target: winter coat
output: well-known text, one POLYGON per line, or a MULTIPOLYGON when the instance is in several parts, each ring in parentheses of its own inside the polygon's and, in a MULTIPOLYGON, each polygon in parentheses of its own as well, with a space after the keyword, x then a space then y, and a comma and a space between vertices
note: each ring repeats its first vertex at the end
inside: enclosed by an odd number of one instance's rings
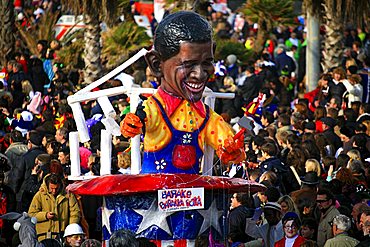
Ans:
POLYGON ((246 223, 246 219, 252 217, 253 215, 248 208, 242 205, 239 206, 231 210, 229 216, 229 236, 228 234, 229 239, 233 242, 238 242, 245 243, 251 240, 252 240, 245 232, 246 223))
POLYGON ((340 213, 334 206, 330 206, 323 216, 322 214, 318 228, 317 243, 319 247, 323 247, 325 243, 328 239, 333 238, 332 226, 330 224, 334 218, 336 216, 340 214, 340 213))
POLYGON ((287 69, 289 75, 296 70, 296 66, 294 60, 290 57, 284 52, 283 52, 277 56, 275 60, 277 69, 279 76, 282 75, 282 71, 283 69, 287 69))
MULTIPOLYGON (((293 244, 293 247, 297 247, 301 246, 301 245, 306 239, 301 236, 298 236, 295 240, 293 244)), ((285 247, 285 245, 286 237, 283 238, 275 243, 274 247, 285 247)))
MULTIPOLYGON (((19 166, 14 167, 14 183, 15 191, 17 194, 17 201, 20 202, 24 190, 24 186, 23 184, 31 175, 32 168, 34 167, 36 157, 40 154, 45 154, 45 152, 39 147, 33 147, 25 153, 20 161, 19 166)), ((22 212, 27 209, 29 205, 25 207, 20 209, 22 212)))
POLYGON ((353 85, 347 80, 343 80, 343 83, 345 86, 349 95, 348 96, 348 107, 351 107, 352 102, 359 101, 361 102, 362 101, 363 93, 363 87, 361 84, 357 84, 353 85))
POLYGON ((11 169, 9 175, 8 185, 14 192, 15 190, 14 173, 14 169, 15 167, 20 165, 20 161, 22 157, 28 150, 27 145, 24 144, 20 142, 14 142, 9 146, 5 152, 5 154, 7 157, 10 163, 11 169))
POLYGON ((36 217, 37 221, 36 228, 38 239, 40 241, 46 238, 46 234, 50 231, 52 238, 56 238, 58 233, 63 237, 63 233, 67 225, 80 222, 80 211, 76 197, 72 194, 67 194, 64 187, 62 188, 60 193, 58 194, 56 198, 48 192, 48 189, 45 180, 48 176, 44 177, 44 181, 39 190, 34 197, 29 208, 28 212, 30 216, 36 217), (57 218, 48 220, 46 216, 48 212, 54 212, 57 218))
POLYGON ((347 233, 344 233, 340 234, 331 239, 327 240, 324 246, 327 247, 353 247, 360 243, 359 242, 359 241, 354 238, 350 237, 347 233))

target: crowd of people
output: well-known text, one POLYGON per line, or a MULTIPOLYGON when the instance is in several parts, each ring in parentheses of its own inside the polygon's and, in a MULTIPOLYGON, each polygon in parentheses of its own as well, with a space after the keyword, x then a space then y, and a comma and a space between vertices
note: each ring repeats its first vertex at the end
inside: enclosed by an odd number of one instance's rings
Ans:
MULTIPOLYGON (((207 86, 217 92, 235 92, 235 99, 221 99, 216 101, 215 110, 231 125, 235 125, 241 117, 246 116, 254 120, 254 129, 243 139, 247 156, 245 162, 229 165, 215 165, 214 175, 245 178, 265 185, 267 189, 252 196, 242 193, 232 194, 228 219, 228 243, 233 246, 370 246, 370 194, 368 190, 370 153, 370 89, 370 42, 368 30, 349 28, 345 33, 345 56, 341 65, 320 76, 317 89, 311 92, 304 92, 305 56, 305 29, 301 26, 294 28, 279 26, 275 30, 259 59, 247 64, 240 64, 237 54, 230 54, 215 65, 215 72, 207 86)), ((36 230, 38 242, 56 239, 68 246, 101 246, 101 224, 97 216, 101 202, 100 198, 75 196, 65 190, 70 172, 68 133, 77 129, 66 98, 75 92, 83 80, 79 72, 66 70, 66 66, 58 60, 59 42, 55 40, 49 43, 41 39, 37 44, 38 54, 30 54, 20 47, 8 60, 2 71, 6 76, 0 84, 0 184, 1 188, 0 214, 16 211, 25 212, 37 219, 36 230)), ((81 175, 98 177, 100 170, 100 131, 105 127, 100 121, 103 117, 102 109, 96 101, 88 101, 82 105, 91 138, 90 142, 80 147, 81 175)), ((210 11, 208 17, 220 38, 231 38, 244 43, 247 49, 252 49, 256 28, 246 17, 244 24, 236 23, 240 15, 226 15, 221 12, 210 11)), ((112 138, 112 174, 130 174, 130 155, 126 152, 129 142, 123 136, 112 138)), ((34 1, 34 21, 28 22, 22 13, 29 10, 16 6, 18 21, 27 28, 36 24, 44 11, 55 11, 60 5, 59 1, 34 1)), ((112 236, 111 246, 151 246, 147 239, 137 239, 128 231, 117 231, 112 236)), ((23 240, 13 236, 12 222, 0 219, 0 228, 4 246, 18 246, 23 240)), ((157 87, 159 82, 143 68, 133 71, 134 83, 144 87, 157 87)), ((128 96, 109 97, 117 112, 117 123, 129 112, 128 96)), ((123 85, 116 78, 98 89, 123 85)))

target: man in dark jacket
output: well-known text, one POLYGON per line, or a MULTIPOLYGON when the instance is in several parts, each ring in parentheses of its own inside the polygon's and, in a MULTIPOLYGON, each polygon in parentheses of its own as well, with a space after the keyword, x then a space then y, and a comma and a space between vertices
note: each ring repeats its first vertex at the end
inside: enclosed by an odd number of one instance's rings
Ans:
POLYGON ((16 166, 14 170, 14 185, 17 198, 17 211, 20 212, 28 211, 29 203, 23 203, 21 199, 24 191, 24 181, 28 180, 31 175, 32 169, 34 166, 36 157, 40 154, 46 153, 42 149, 42 142, 43 136, 38 132, 33 130, 27 133, 28 138, 27 140, 28 146, 28 150, 22 157, 20 161, 19 166, 16 166))
POLYGON ((9 174, 5 174, 5 181, 4 181, 13 191, 14 192, 16 188, 15 187, 15 182, 13 181, 14 177, 14 173, 15 167, 19 165, 19 162, 24 154, 28 151, 27 144, 26 146, 23 142, 23 137, 21 132, 16 130, 13 130, 10 136, 10 145, 5 152, 5 154, 7 157, 9 161, 11 168, 9 174))
POLYGON ((262 86, 262 82, 259 76, 255 75, 255 71, 254 67, 250 66, 248 66, 245 71, 246 77, 245 81, 244 81, 243 85, 239 86, 240 92, 246 104, 250 103, 254 98, 258 96, 259 90, 260 90, 262 86))
POLYGON ((229 226, 228 241, 232 243, 231 247, 232 246, 237 246, 238 243, 245 243, 253 239, 245 233, 246 219, 252 217, 253 213, 246 207, 248 199, 248 195, 244 193, 234 193, 231 199, 231 204, 229 216, 229 226))
POLYGON ((336 152, 342 145, 342 142, 339 136, 334 132, 334 128, 336 124, 336 122, 333 118, 329 117, 325 117, 321 119, 323 127, 324 132, 323 133, 328 140, 330 144, 332 144, 334 147, 336 152))
POLYGON ((286 54, 285 50, 285 46, 280 44, 277 48, 277 55, 275 60, 276 64, 277 71, 279 75, 279 76, 284 75, 290 77, 292 72, 293 72, 296 70, 296 66, 294 60, 286 54))

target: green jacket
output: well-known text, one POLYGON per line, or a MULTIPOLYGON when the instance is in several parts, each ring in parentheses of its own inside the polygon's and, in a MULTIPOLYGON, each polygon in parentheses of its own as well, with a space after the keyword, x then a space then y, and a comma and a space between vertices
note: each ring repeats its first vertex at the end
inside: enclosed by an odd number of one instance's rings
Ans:
POLYGON ((67 194, 63 187, 61 191, 56 198, 53 195, 49 194, 45 181, 46 176, 44 179, 44 181, 39 190, 35 195, 33 199, 29 208, 29 215, 37 218, 36 231, 38 236, 38 240, 40 241, 46 238, 48 232, 50 232, 52 238, 56 238, 58 233, 63 233, 67 225, 74 223, 79 223, 80 219, 80 211, 78 203, 75 196, 72 194, 67 194), (48 212, 52 212, 56 213, 56 218, 49 220, 46 216, 48 212))
POLYGON ((334 237, 333 235, 332 228, 329 222, 331 222, 335 216, 339 215, 340 214, 338 210, 333 206, 329 206, 331 207, 326 211, 324 215, 322 215, 319 223, 318 230, 317 243, 319 247, 320 247, 324 246, 325 242, 329 239, 333 238, 334 237))
POLYGON ((327 240, 324 246, 325 247, 355 247, 359 242, 359 241, 351 237, 349 237, 347 233, 344 233, 340 234, 331 239, 327 240))

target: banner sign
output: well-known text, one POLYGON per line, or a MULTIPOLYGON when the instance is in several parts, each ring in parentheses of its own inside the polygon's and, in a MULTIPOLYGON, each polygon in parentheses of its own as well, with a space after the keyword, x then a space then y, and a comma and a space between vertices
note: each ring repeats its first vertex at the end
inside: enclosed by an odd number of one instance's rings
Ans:
POLYGON ((159 211, 178 211, 187 210, 200 209, 204 209, 204 188, 179 188, 177 189, 158 190, 158 207, 159 211))

